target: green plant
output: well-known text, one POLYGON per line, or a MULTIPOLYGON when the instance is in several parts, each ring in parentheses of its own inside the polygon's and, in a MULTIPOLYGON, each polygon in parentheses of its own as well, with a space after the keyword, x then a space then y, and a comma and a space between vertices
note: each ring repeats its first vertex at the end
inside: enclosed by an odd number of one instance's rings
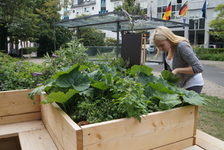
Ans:
POLYGON ((82 42, 84 46, 104 46, 105 44, 104 40, 105 36, 105 34, 101 31, 94 28, 81 28, 79 33, 80 35, 79 34, 81 41, 80 39, 81 44, 82 42))
POLYGON ((196 48, 195 51, 198 57, 203 60, 211 60, 220 61, 224 61, 224 48, 196 48))
POLYGON ((116 46, 117 44, 117 40, 113 38, 106 38, 105 41, 105 45, 110 46, 116 46))
MULTIPOLYGON (((101 64, 97 65, 92 63, 86 63, 82 65, 75 64, 72 68, 59 72, 53 76, 46 85, 38 87, 29 94, 31 98, 36 94, 40 94, 44 90, 47 94, 47 98, 41 103, 48 103, 57 102, 62 108, 75 122, 85 121, 92 123, 127 117, 134 117, 140 120, 140 116, 150 112, 169 109, 190 104, 197 105, 203 104, 203 98, 193 91, 188 91, 181 89, 174 85, 175 83, 170 84, 171 81, 167 82, 162 76, 160 77, 153 76, 152 69, 146 66, 134 66, 129 69, 124 68, 124 62, 119 60, 108 64, 101 64)), ((171 74, 163 73, 168 78, 174 79, 171 74)))
POLYGON ((54 51, 56 52, 51 57, 48 55, 45 56, 46 61, 44 62, 44 66, 46 66, 46 71, 49 72, 48 74, 52 75, 61 70, 65 67, 71 67, 73 64, 86 62, 87 60, 86 48, 81 44, 80 43, 78 39, 74 38, 73 40, 65 45, 66 46, 59 49, 61 50, 54 51))
POLYGON ((26 48, 22 48, 18 50, 22 51, 23 54, 31 54, 33 52, 37 52, 37 49, 39 48, 35 47, 28 47, 26 48))
POLYGON ((13 58, 5 54, 0 53, 0 90, 2 91, 9 90, 22 89, 33 88, 37 86, 37 84, 40 84, 44 82, 47 78, 42 72, 44 72, 44 67, 40 65, 36 65, 36 64, 23 61, 21 61, 18 59, 13 58))

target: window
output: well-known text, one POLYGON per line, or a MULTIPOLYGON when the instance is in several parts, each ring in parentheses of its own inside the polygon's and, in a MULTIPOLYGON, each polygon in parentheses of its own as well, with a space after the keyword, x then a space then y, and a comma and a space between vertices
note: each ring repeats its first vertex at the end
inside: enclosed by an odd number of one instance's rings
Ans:
POLYGON ((145 12, 143 13, 147 14, 147 8, 146 8, 142 10, 145 12))
POLYGON ((73 13, 75 13, 75 10, 73 10, 73 13))
POLYGON ((177 10, 178 12, 181 8, 181 4, 178 4, 177 6, 177 10))
POLYGON ((171 19, 175 19, 175 12, 172 12, 171 15, 171 19))
POLYGON ((88 9, 84 8, 84 12, 88 11, 86 10, 88 9))
POLYGON ((161 9, 162 11, 161 7, 158 7, 157 9, 158 13, 162 12, 161 9))
POLYGON ((94 7, 92 7, 92 10, 94 10, 94 7))
POLYGON ((167 7, 168 6, 163 6, 163 8, 162 12, 165 12, 167 7))
POLYGON ((199 29, 204 29, 205 27, 205 20, 202 18, 201 17, 199 24, 199 29))
POLYGON ((172 5, 172 11, 176 11, 176 5, 172 5))

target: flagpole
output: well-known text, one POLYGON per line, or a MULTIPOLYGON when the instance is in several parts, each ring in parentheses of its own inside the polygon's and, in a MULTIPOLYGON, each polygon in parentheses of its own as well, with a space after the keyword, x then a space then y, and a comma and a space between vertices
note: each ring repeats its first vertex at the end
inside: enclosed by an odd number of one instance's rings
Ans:
POLYGON ((204 48, 208 48, 209 46, 209 32, 208 34, 209 30, 208 24, 207 20, 208 22, 207 17, 207 13, 208 15, 207 11, 207 7, 208 5, 207 0, 205 0, 206 5, 205 3, 206 7, 205 6, 205 11, 204 24, 205 22, 204 29, 204 48))

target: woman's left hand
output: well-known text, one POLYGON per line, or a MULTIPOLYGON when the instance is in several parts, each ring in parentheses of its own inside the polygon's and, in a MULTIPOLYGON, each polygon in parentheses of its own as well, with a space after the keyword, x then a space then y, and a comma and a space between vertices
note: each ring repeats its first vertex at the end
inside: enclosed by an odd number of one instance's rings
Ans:
POLYGON ((175 76, 178 72, 178 69, 177 68, 173 70, 172 72, 175 76))

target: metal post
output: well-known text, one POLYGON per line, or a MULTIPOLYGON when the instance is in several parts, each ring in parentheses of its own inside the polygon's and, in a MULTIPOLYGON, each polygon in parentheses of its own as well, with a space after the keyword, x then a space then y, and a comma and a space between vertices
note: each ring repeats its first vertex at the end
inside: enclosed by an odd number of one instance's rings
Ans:
POLYGON ((204 24, 205 22, 204 29, 204 48, 208 48, 209 46, 209 25, 207 24, 209 24, 207 20, 208 19, 204 19, 204 24))
POLYGON ((119 38, 119 34, 120 24, 118 20, 117 25, 117 43, 116 47, 117 45, 116 53, 116 57, 118 57, 119 53, 119 42, 120 44, 119 38))
POLYGON ((196 33, 197 35, 196 26, 198 22, 198 20, 194 20, 194 31, 195 29, 194 34, 194 46, 196 46, 197 42, 197 36, 196 33))
POLYGON ((80 33, 80 29, 81 28, 77 27, 77 32, 76 32, 78 40, 81 36, 80 33))

